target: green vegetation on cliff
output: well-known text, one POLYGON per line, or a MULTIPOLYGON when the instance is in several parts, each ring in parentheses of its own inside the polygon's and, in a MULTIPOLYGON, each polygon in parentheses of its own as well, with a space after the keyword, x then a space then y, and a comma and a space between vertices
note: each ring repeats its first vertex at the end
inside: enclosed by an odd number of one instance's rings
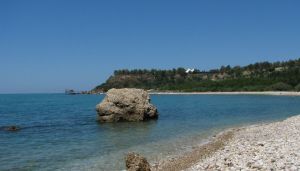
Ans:
POLYGON ((187 70, 183 68, 179 68, 170 70, 159 70, 155 69, 149 70, 143 70, 139 69, 131 70, 124 69, 115 71, 113 76, 109 77, 107 81, 93 89, 94 92, 99 92, 106 91, 111 88, 139 88, 148 89, 159 91, 184 91, 188 92, 197 91, 269 91, 267 90, 285 91, 300 90, 300 59, 283 62, 277 62, 273 63, 267 62, 262 62, 248 65, 243 67, 237 66, 233 67, 229 66, 222 66, 221 68, 208 71, 201 71, 197 69, 187 72, 187 70))

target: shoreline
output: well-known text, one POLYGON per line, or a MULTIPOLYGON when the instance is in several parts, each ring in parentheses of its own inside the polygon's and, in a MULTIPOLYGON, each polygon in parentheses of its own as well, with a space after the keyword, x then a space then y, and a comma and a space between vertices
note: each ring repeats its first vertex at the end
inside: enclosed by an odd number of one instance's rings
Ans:
MULTIPOLYGON (((300 92, 292 91, 242 91, 224 92, 185 92, 167 91, 149 91, 147 92, 151 95, 263 95, 282 96, 300 96, 300 92)), ((106 93, 102 92, 104 93, 94 93, 88 94, 84 93, 81 95, 105 95, 106 93)))
POLYGON ((238 170, 242 169, 251 170, 260 170, 258 169, 267 170, 274 169, 276 170, 281 169, 296 170, 300 169, 300 115, 296 115, 280 121, 269 122, 230 128, 227 129, 213 136, 209 140, 207 143, 203 144, 189 152, 183 154, 172 160, 167 161, 160 165, 153 166, 151 170, 158 171, 164 170, 169 171, 178 171, 183 170, 187 171, 204 170, 238 170))
POLYGON ((270 91, 254 92, 241 91, 237 92, 147 92, 151 95, 265 95, 282 96, 300 96, 300 92, 286 91, 270 91))
POLYGON ((187 152, 184 153, 174 157, 171 159, 160 161, 160 164, 153 165, 151 169, 153 171, 180 171, 189 168, 199 160, 203 158, 207 157, 224 146, 232 137, 234 135, 234 131, 236 131, 236 128, 229 128, 225 130, 213 135, 209 137, 205 143, 200 144, 191 151, 187 152))

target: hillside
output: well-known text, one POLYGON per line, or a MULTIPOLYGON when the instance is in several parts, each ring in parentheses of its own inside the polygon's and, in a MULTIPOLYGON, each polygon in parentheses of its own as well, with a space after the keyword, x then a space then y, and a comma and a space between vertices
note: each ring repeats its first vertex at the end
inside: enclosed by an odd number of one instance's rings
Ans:
POLYGON ((198 69, 191 70, 187 70, 183 68, 179 68, 170 70, 158 70, 154 69, 150 70, 143 70, 139 69, 131 70, 123 69, 125 70, 116 70, 113 75, 108 78, 106 82, 94 88, 91 92, 104 92, 111 88, 141 88, 156 91, 183 91, 188 92, 219 91, 267 91, 271 90, 278 91, 296 91, 300 90, 300 59, 281 62, 276 62, 272 63, 268 62, 261 62, 241 67, 239 66, 223 66, 218 69, 215 69, 207 71, 202 71, 198 69))

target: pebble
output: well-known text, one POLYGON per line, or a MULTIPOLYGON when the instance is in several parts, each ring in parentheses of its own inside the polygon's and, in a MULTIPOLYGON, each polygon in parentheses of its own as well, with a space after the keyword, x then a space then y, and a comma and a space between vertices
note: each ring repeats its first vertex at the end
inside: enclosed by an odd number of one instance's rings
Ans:
POLYGON ((223 149, 217 151, 210 157, 202 159, 186 170, 186 171, 207 170, 243 170, 247 171, 254 170, 300 170, 300 114, 280 122, 276 122, 268 124, 256 125, 241 128, 236 132, 234 136, 223 149))

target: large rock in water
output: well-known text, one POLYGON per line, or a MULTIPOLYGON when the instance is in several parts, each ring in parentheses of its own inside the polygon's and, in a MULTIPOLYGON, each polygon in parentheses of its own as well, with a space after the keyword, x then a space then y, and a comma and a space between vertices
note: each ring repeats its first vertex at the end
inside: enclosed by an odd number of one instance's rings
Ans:
POLYGON ((158 114, 157 109, 150 103, 150 99, 149 94, 145 91, 141 89, 133 89, 126 88, 122 89, 111 89, 107 92, 106 96, 102 102, 95 107, 98 113, 98 118, 100 122, 108 122, 129 121, 143 121, 151 119, 158 119, 158 114))

